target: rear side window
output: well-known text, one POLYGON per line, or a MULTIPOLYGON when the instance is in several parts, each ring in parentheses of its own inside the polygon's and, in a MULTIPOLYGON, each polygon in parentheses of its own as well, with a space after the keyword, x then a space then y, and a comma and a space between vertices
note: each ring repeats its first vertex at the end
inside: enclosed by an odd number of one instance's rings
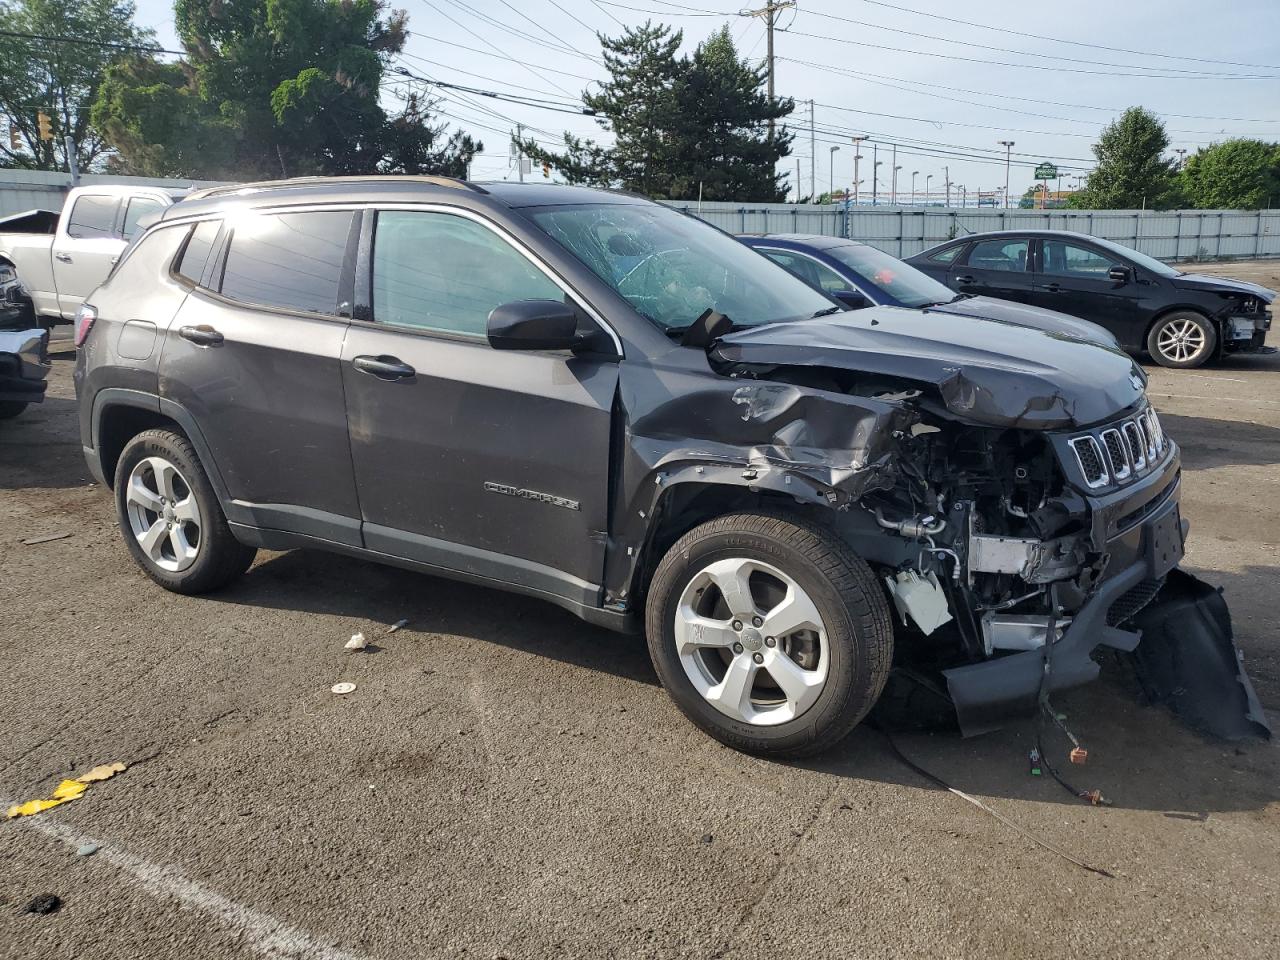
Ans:
POLYGON ((338 295, 344 268, 353 214, 349 211, 251 215, 236 219, 230 239, 221 285, 222 296, 252 304, 329 315, 336 314, 338 295))
POLYGON ((120 201, 115 197, 100 195, 82 195, 76 201, 69 216, 67 227, 67 233, 69 237, 80 239, 90 239, 112 237, 115 217, 120 201))
POLYGON ((1029 241, 1022 239, 1016 240, 1006 239, 979 241, 974 244, 968 258, 968 265, 976 269, 1015 272, 1025 271, 1027 261, 1029 241))
POLYGON ((378 214, 373 253, 373 308, 375 321, 479 337, 486 336, 488 314, 495 308, 510 302, 529 299, 564 300, 564 292, 498 234, 475 221, 445 213, 384 211, 378 214))
POLYGON ((177 273, 194 284, 199 284, 203 275, 209 254, 216 239, 222 221, 212 220, 198 223, 194 229, 178 262, 175 267, 177 273))
POLYGON ((966 244, 958 244, 940 251, 930 256, 929 259, 934 262, 948 264, 953 262, 964 248, 966 244))
POLYGON ((147 215, 164 210, 165 204, 157 198, 141 196, 131 198, 126 208, 122 230, 124 239, 131 240, 138 231, 139 220, 147 215))

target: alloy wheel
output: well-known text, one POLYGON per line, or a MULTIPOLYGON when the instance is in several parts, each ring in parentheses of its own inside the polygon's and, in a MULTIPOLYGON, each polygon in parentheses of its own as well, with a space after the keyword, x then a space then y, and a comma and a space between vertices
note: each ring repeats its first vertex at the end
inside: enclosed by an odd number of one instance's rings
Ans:
POLYGON ((815 603, 794 579, 776 567, 757 560, 736 557, 713 562, 694 575, 683 590, 675 612, 674 635, 680 661, 689 680, 704 699, 722 713, 740 722, 763 726, 782 724, 799 717, 817 701, 828 676, 829 657, 826 627, 815 603))
POLYGON ((1201 326, 1193 320, 1184 317, 1171 320, 1162 327, 1157 336, 1157 346, 1163 356, 1172 361, 1182 363, 1189 361, 1199 355, 1206 345, 1206 335, 1201 326))
POLYGON ((143 459, 135 466, 128 477, 125 495, 129 525, 143 552, 158 568, 171 573, 183 572, 194 563, 199 554, 203 524, 199 507, 189 483, 174 464, 160 456, 152 456, 143 459))

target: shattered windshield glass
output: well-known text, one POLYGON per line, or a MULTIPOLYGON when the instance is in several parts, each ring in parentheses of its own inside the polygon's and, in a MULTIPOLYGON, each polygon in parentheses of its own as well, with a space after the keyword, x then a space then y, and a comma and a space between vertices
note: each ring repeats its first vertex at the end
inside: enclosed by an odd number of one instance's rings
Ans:
POLYGON ((684 330, 709 308, 727 316, 737 328, 790 319, 806 318, 834 309, 833 302, 779 266, 729 236, 697 220, 656 204, 593 204, 534 209, 528 213, 537 226, 572 253, 646 317, 666 330, 684 330))

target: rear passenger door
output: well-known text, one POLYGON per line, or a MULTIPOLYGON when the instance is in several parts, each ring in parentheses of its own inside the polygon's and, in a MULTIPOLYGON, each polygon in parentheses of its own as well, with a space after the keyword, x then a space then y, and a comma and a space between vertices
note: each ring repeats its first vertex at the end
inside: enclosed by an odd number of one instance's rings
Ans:
POLYGON ((949 286, 961 293, 1031 303, 1033 293, 1030 257, 1031 244, 1029 238, 1000 238, 976 241, 970 247, 963 263, 956 262, 949 270, 949 286))
POLYGON ((240 212, 223 226, 211 220, 197 226, 174 270, 191 291, 167 331, 160 367, 162 396, 181 405, 195 420, 235 505, 252 525, 306 534, 358 546, 359 515, 349 448, 340 359, 348 319, 358 214, 350 210, 240 212))
MULTIPOLYGON (((353 456, 367 548, 595 604, 602 575, 607 517, 611 414, 618 373, 616 356, 573 355, 568 352, 493 350, 486 339, 487 316, 496 306, 523 299, 565 299, 568 291, 534 257, 484 218, 459 209, 379 210, 371 236, 362 243, 362 262, 368 263, 368 282, 341 356, 353 456), (389 365, 381 373, 368 362, 389 365)), ((582 330, 595 326, 583 311, 582 330)))

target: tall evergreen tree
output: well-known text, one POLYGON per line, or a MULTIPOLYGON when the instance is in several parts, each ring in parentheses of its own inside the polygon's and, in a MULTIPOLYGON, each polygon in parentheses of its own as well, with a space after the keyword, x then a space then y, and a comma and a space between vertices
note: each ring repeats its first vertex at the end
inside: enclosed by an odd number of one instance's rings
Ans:
POLYGON ((611 147, 565 133, 563 151, 548 150, 531 141, 524 144, 525 151, 536 160, 551 164, 569 182, 622 188, 661 198, 695 198, 701 188, 704 199, 784 200, 787 188, 776 171, 777 161, 790 153, 791 135, 784 130, 768 138, 767 121, 785 118, 795 106, 789 99, 771 103, 764 92, 765 74, 739 57, 726 27, 698 46, 692 57, 677 57, 683 34, 666 26, 647 23, 642 27, 627 27, 619 38, 600 37, 610 79, 595 93, 583 93, 583 103, 615 137, 611 147))
POLYGON ((1183 189, 1193 205, 1203 209, 1258 209, 1280 200, 1280 144, 1240 138, 1224 141, 1199 150, 1188 159, 1180 177, 1183 189))
POLYGON ((1165 209, 1176 206, 1181 198, 1175 177, 1175 163, 1163 155, 1170 142, 1163 124, 1155 114, 1140 107, 1131 107, 1103 130, 1093 150, 1098 163, 1089 176, 1084 188, 1073 196, 1071 205, 1090 209, 1130 209, 1145 208, 1165 209))

